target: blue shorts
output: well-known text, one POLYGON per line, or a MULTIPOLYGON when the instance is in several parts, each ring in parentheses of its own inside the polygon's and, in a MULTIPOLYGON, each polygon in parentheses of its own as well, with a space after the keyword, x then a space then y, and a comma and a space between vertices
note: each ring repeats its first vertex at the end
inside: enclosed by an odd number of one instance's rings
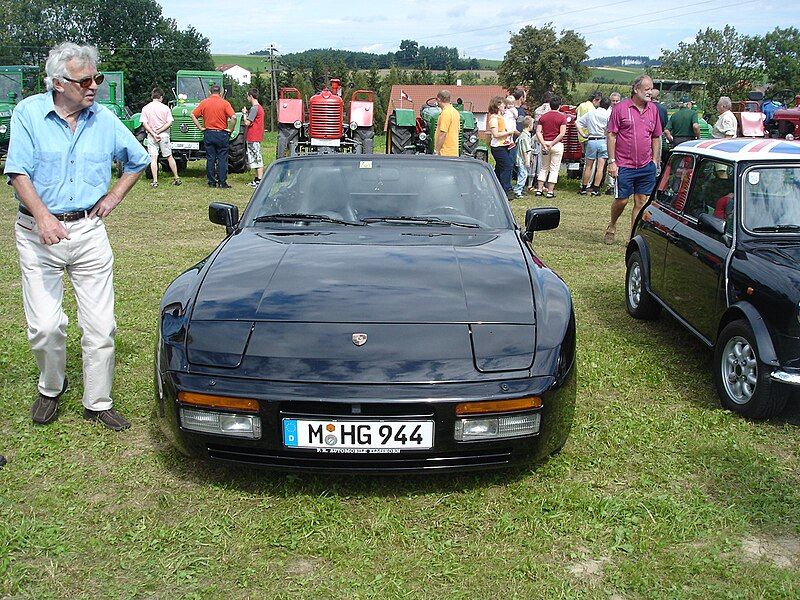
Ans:
POLYGON ((607 147, 607 142, 605 138, 600 139, 592 139, 588 140, 586 150, 586 158, 594 160, 608 158, 607 147))
POLYGON ((639 168, 635 168, 619 167, 616 182, 615 198, 620 199, 626 199, 634 194, 638 194, 648 196, 652 193, 656 183, 656 165, 651 161, 646 166, 639 168))

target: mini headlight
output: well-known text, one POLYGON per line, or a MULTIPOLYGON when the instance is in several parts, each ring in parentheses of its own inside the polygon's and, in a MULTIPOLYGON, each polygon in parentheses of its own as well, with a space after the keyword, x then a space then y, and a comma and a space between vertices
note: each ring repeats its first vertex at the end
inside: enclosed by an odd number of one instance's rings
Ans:
POLYGON ((424 132, 419 133, 419 137, 420 141, 423 141, 427 140, 428 135, 424 132))
POLYGON ((302 127, 302 123, 300 120, 296 120, 293 125, 296 129, 300 129, 302 127))
POLYGON ((349 128, 352 130, 356 130, 357 128, 357 123, 354 121, 349 124, 349 128))

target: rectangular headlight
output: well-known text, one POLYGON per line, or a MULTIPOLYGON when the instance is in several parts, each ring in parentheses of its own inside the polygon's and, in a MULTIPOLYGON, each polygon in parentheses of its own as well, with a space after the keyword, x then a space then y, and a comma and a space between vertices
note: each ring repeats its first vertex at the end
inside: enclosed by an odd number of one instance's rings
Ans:
POLYGON ((454 436, 457 441, 473 441, 510 438, 533 435, 539 432, 541 413, 526 413, 513 415, 490 417, 468 418, 456 419, 454 436))
POLYGON ((180 407, 180 414, 181 424, 184 429, 206 433, 253 439, 261 439, 261 428, 260 417, 256 415, 245 415, 229 413, 224 413, 180 407))

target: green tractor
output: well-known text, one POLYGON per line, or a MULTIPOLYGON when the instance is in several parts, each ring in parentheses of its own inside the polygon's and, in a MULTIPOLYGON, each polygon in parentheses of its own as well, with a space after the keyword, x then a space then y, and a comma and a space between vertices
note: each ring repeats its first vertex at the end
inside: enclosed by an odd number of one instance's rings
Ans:
MULTIPOLYGON (((180 172, 184 170, 189 160, 200 160, 206 157, 202 131, 198 130, 191 118, 191 113, 201 101, 210 95, 210 88, 213 83, 223 87, 223 73, 215 71, 179 70, 176 76, 176 87, 173 91, 178 101, 171 107, 174 120, 170 129, 170 137, 173 156, 180 172)), ((228 172, 233 173, 243 173, 247 171, 245 133, 246 127, 242 119, 242 114, 237 111, 235 127, 230 135, 228 158, 228 172)))
POLYGON ((22 98, 41 91, 38 67, 17 65, 15 66, 0 66, 0 158, 4 158, 8 151, 10 136, 10 126, 11 116, 16 105, 22 98))
POLYGON ((698 122, 700 126, 700 139, 710 139, 712 128, 703 115, 708 114, 705 91, 706 81, 653 79, 653 86, 660 90, 659 101, 666 105, 669 117, 680 108, 681 99, 688 96, 692 101, 692 107, 698 114, 698 122))
POLYGON ((124 73, 120 71, 103 71, 104 81, 98 87, 95 100, 99 104, 103 105, 116 115, 130 131, 137 135, 141 142, 144 137, 144 132, 141 128, 140 117, 140 113, 133 114, 125 103, 124 73))
MULTIPOLYGON (((434 154, 435 135, 438 119, 441 111, 435 98, 429 98, 420 111, 418 118, 413 108, 398 108, 393 106, 389 120, 386 149, 389 154, 434 154)), ((488 148, 480 138, 477 120, 472 110, 465 110, 462 102, 457 102, 452 105, 460 113, 459 146, 459 155, 471 157, 488 162, 488 148)))

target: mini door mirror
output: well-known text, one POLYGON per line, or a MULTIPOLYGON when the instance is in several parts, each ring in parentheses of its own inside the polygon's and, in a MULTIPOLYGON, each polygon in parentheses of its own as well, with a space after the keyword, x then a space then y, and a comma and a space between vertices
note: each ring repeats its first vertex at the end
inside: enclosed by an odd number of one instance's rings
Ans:
POLYGON ((725 233, 726 224, 725 220, 718 218, 706 213, 701 213, 698 217, 698 222, 700 229, 706 232, 714 234, 718 236, 723 236, 725 233))

